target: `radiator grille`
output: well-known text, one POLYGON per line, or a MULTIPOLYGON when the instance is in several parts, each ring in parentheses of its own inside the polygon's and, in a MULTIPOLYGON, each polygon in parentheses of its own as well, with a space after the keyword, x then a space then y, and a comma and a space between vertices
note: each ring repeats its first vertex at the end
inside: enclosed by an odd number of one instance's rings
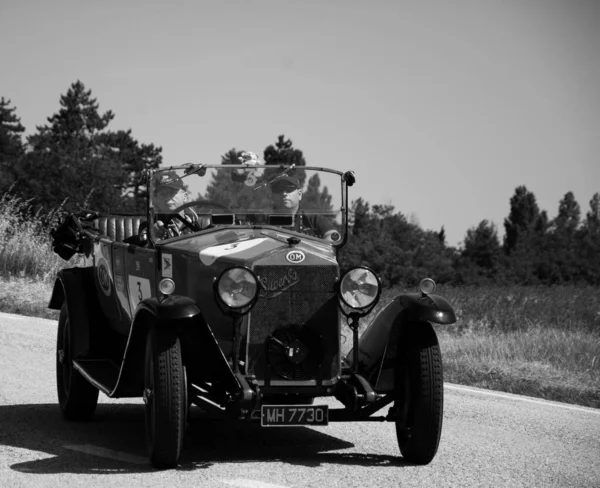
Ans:
POLYGON ((338 376, 340 371, 339 339, 340 323, 336 294, 334 286, 338 276, 338 266, 320 265, 322 266, 257 266, 254 270, 263 285, 263 290, 259 299, 249 316, 247 348, 247 373, 255 375, 258 380, 329 380, 338 376), (318 337, 319 345, 315 344, 314 339, 305 340, 311 353, 306 355, 306 364, 299 362, 298 356, 292 358, 290 353, 288 369, 284 365, 285 358, 282 354, 281 342, 274 344, 270 338, 274 336, 284 341, 291 335, 275 331, 296 329, 301 337, 318 337), (308 366, 308 362, 314 361, 315 357, 319 358, 320 364, 308 366), (285 371, 294 371, 293 378, 285 371), (301 334, 304 328, 309 329, 306 334, 301 334))

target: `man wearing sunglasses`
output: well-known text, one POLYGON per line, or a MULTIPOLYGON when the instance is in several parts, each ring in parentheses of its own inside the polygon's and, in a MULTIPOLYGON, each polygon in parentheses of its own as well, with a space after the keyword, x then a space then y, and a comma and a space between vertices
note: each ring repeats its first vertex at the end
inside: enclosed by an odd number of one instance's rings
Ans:
POLYGON ((294 215, 294 219, 293 230, 333 241, 339 240, 339 234, 335 229, 332 221, 321 215, 308 215, 300 210, 300 203, 302 199, 302 191, 300 183, 298 179, 292 176, 285 175, 275 179, 271 184, 273 203, 273 208, 279 214, 294 215))
POLYGON ((188 201, 188 194, 184 187, 182 179, 174 172, 168 172, 160 174, 160 179, 156 186, 155 193, 155 205, 159 218, 155 225, 155 230, 159 238, 163 239, 180 235, 192 232, 190 228, 183 223, 182 218, 189 222, 198 225, 198 216, 194 210, 188 207, 180 211, 176 211, 188 201), (173 218, 177 213, 180 217, 173 218))

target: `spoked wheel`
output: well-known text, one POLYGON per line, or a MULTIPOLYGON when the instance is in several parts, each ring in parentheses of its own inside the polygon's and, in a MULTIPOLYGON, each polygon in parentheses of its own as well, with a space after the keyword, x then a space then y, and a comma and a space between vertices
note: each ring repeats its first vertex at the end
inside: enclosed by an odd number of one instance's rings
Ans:
POLYGON ((187 411, 187 388, 180 342, 178 337, 153 328, 148 335, 146 344, 144 400, 145 404, 145 424, 147 448, 151 463, 158 468, 171 468, 176 466, 182 450, 187 411))
POLYGON ((416 464, 429 464, 437 453, 441 434, 443 413, 443 377, 441 353, 436 334, 431 325, 425 322, 407 324, 407 331, 399 348, 396 378, 396 406, 397 412, 396 431, 400 452, 406 461, 416 464))
POLYGON ((71 348, 71 326, 65 302, 62 307, 58 323, 57 342, 56 368, 57 390, 60 409, 64 417, 69 420, 88 420, 93 414, 97 406, 99 390, 91 384, 73 367, 71 348))

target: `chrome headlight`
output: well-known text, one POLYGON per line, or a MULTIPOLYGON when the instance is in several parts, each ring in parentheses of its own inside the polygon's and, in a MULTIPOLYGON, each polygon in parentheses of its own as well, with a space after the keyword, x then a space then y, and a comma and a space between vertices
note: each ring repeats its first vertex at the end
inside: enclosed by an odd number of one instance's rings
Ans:
POLYGON ((175 285, 174 281, 168 278, 163 278, 159 283, 159 290, 162 294, 167 295, 171 295, 175 290, 175 285))
POLYGON ((350 270, 342 277, 340 284, 340 297, 344 304, 354 309, 362 310, 367 308, 376 303, 379 297, 381 290, 381 285, 379 280, 373 271, 365 267, 359 267, 350 270))
POLYGON ((420 282, 419 287, 419 291, 420 289, 421 293, 426 295, 434 292, 436 287, 436 283, 430 278, 425 278, 420 282))
POLYGON ((232 267, 223 271, 217 280, 216 285, 216 292, 217 296, 222 303, 228 307, 235 310, 242 309, 250 305, 256 300, 259 290, 257 277, 250 270, 244 267, 232 267))

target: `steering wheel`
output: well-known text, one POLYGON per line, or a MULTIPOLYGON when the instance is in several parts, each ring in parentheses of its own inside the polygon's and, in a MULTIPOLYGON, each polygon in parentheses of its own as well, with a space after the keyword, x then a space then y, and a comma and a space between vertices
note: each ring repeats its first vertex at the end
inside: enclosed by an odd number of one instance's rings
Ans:
POLYGON ((185 203, 179 207, 173 210, 173 212, 177 213, 187 208, 195 206, 202 206, 207 205, 205 206, 213 207, 226 210, 229 210, 229 208, 223 204, 213 200, 197 200, 193 201, 185 203))
POLYGON ((184 224, 184 226, 195 232, 204 228, 197 222, 190 221, 181 216, 179 212, 191 207, 198 206, 204 206, 227 210, 229 211, 229 208, 223 204, 213 200, 197 200, 193 201, 187 202, 172 211, 173 212, 169 220, 175 218, 184 224))

